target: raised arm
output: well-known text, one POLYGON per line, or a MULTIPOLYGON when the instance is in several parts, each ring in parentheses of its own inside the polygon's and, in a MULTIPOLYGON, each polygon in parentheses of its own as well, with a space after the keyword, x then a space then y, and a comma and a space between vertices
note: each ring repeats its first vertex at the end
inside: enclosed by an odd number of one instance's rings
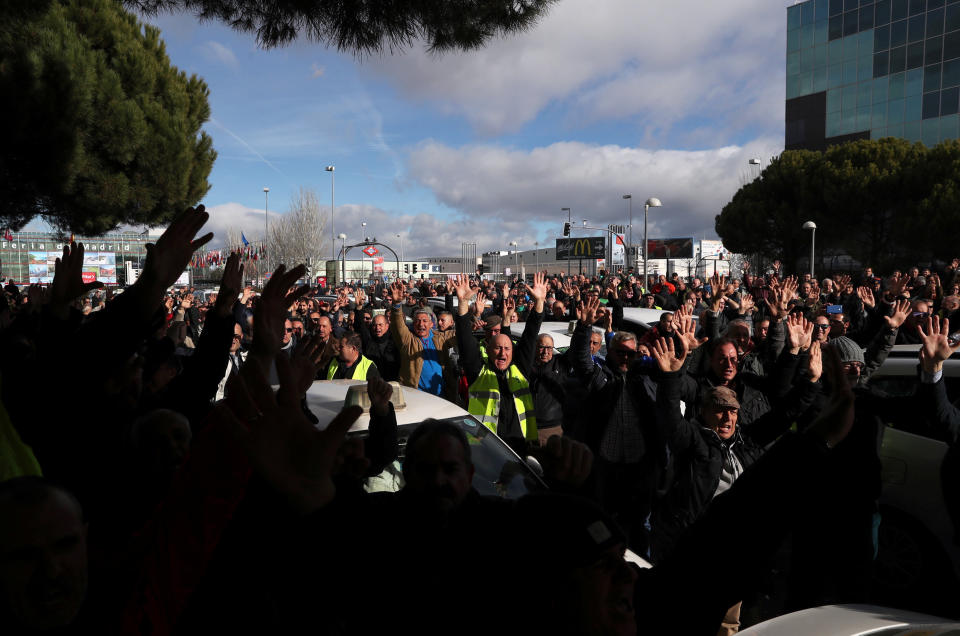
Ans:
POLYGON ((465 275, 458 275, 454 285, 458 301, 457 315, 455 319, 456 325, 455 334, 459 356, 460 365, 463 369, 469 382, 475 381, 481 370, 483 363, 480 356, 479 346, 473 334, 473 327, 472 320, 468 314, 470 298, 476 293, 476 303, 481 307, 485 301, 485 296, 471 287, 469 277, 465 275))

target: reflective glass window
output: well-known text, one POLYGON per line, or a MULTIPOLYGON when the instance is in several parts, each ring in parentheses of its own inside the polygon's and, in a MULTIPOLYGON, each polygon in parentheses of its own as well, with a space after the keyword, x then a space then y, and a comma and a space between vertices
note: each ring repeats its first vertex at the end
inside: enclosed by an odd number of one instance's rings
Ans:
POLYGON ((814 43, 814 24, 812 23, 801 26, 801 47, 804 48, 812 47, 814 43))
POLYGON ((917 69, 909 70, 905 75, 905 87, 904 92, 907 97, 915 95, 920 95, 922 91, 923 71, 922 67, 917 69))
POLYGON ((942 61, 943 38, 939 36, 935 37, 929 38, 925 41, 925 64, 936 63, 942 61))
POLYGON ((814 40, 815 44, 824 44, 829 41, 828 34, 828 25, 827 20, 820 20, 815 23, 814 27, 815 31, 814 40))
POLYGON ((923 92, 926 93, 935 90, 939 90, 941 87, 940 83, 941 75, 941 65, 938 64, 926 66, 924 69, 923 80, 923 92))
POLYGON ((875 104, 888 101, 888 77, 880 77, 873 80, 872 95, 872 102, 875 104))
POLYGON ((911 121, 905 122, 903 128, 903 138, 913 142, 917 142, 921 141, 921 120, 911 121))
POLYGON ((815 20, 819 21, 824 20, 828 17, 828 0, 816 0, 815 5, 816 5, 815 12, 815 20))
POLYGON ((899 123, 903 122, 904 99, 893 99, 888 102, 887 119, 888 124, 899 123))
POLYGON ((858 32, 857 17, 857 11, 850 11, 843 14, 843 35, 847 36, 855 34, 858 32))
POLYGON ((945 31, 948 32, 960 29, 960 4, 954 4, 945 8, 945 31))
POLYGON ((857 60, 852 60, 843 63, 843 80, 844 84, 851 84, 857 81, 857 60))
POLYGON ((892 20, 896 20, 906 18, 908 13, 908 5, 907 7, 908 0, 892 0, 892 20))
POLYGON ((908 23, 905 19, 891 24, 890 47, 892 48, 905 45, 907 41, 907 31, 908 23))
POLYGON ((918 121, 922 119, 922 95, 907 96, 904 101, 904 122, 918 121))
MULTIPOLYGON (((890 28, 888 24, 887 26, 878 27, 874 29, 874 51, 880 51, 886 50, 889 48, 890 38, 890 28)), ((788 42, 789 44, 789 31, 788 33, 788 42)), ((788 50, 790 50, 788 45, 788 50)))
POLYGON ((923 65, 924 57, 924 44, 923 41, 907 45, 907 70, 921 67, 923 65))
POLYGON ((820 92, 826 90, 828 87, 828 76, 827 69, 824 65, 824 67, 815 68, 813 74, 813 92, 820 92))
POLYGON ((925 119, 937 118, 940 114, 939 110, 940 104, 940 95, 939 91, 923 94, 922 103, 922 118, 925 119))
POLYGON ((859 10, 859 23, 858 27, 861 32, 873 28, 874 24, 874 7, 872 6, 861 7, 859 10))
POLYGON ((836 112, 841 110, 841 89, 829 89, 826 94, 826 112, 829 113, 836 112))
POLYGON ((935 35, 942 35, 944 28, 944 9, 940 8, 929 12, 926 15, 926 37, 928 38, 935 35))
POLYGON ((856 130, 861 131, 870 129, 871 125, 871 106, 859 108, 858 107, 857 114, 856 130))
POLYGON ((814 23, 815 7, 813 0, 806 1, 800 5, 801 9, 801 24, 810 24, 814 23))
POLYGON ((944 35, 943 54, 943 59, 948 60, 960 57, 960 30, 944 35))
POLYGON ((879 0, 875 6, 875 26, 880 26, 888 24, 890 20, 890 0, 879 0))
POLYGON ((960 86, 960 59, 944 62, 942 70, 942 87, 960 86))
POLYGON ((903 72, 906 68, 906 47, 899 47, 890 50, 889 67, 889 72, 892 73, 903 72))
POLYGON ((923 40, 924 34, 925 21, 923 15, 912 16, 908 21, 908 42, 915 42, 923 40))
POLYGON ((828 28, 828 36, 831 41, 837 40, 843 36, 843 16, 842 15, 833 16, 829 19, 828 28))
POLYGON ((941 100, 940 115, 952 115, 960 112, 960 87, 946 88, 940 94, 941 100))
POLYGON ((877 128, 886 126, 886 102, 878 104, 874 104, 871 108, 871 128, 877 128))
POLYGON ((858 58, 858 46, 857 48, 858 41, 856 37, 851 37, 849 38, 844 38, 843 43, 843 60, 846 61, 852 60, 858 58))
POLYGON ((830 16, 839 15, 843 13, 843 0, 829 0, 829 12, 830 16))
POLYGON ((930 119, 925 119, 922 124, 921 133, 921 142, 928 147, 935 146, 939 141, 939 118, 934 118, 930 119))
POLYGON ((916 15, 924 13, 926 4, 925 0, 910 0, 909 5, 909 9, 910 15, 916 15))
POLYGON ((801 5, 793 5, 788 8, 788 14, 787 29, 789 30, 798 29, 801 25, 801 5))
POLYGON ((843 71, 842 62, 837 64, 833 64, 828 67, 828 87, 832 88, 842 86, 843 84, 843 71))
POLYGON ((873 60, 873 77, 878 78, 887 75, 889 67, 888 64, 889 53, 885 51, 874 55, 873 60))

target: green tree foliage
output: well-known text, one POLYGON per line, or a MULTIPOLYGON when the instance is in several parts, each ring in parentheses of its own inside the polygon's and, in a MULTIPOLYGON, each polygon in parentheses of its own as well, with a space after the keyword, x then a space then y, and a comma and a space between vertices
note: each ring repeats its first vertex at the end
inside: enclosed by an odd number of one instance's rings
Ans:
POLYGON ((931 148, 899 139, 890 138, 872 141, 864 140, 831 147, 826 152, 786 151, 771 161, 758 178, 742 187, 716 218, 716 230, 729 250, 783 260, 790 267, 795 269, 799 258, 806 256, 810 238, 801 225, 806 221, 816 222, 818 252, 848 254, 861 261, 882 268, 896 267, 919 261, 954 258, 960 251, 955 239, 960 223, 960 143, 952 140, 931 148))
POLYGON ((156 225, 170 220, 172 215, 199 201, 210 188, 207 179, 216 156, 210 138, 199 129, 209 117, 208 90, 203 80, 172 67, 157 29, 145 26, 113 0, 64 0, 42 3, 46 11, 29 10, 18 0, 0 11, 0 138, 4 139, 0 153, 0 223, 17 229, 38 215, 59 228, 93 236, 124 223, 156 225))
POLYGON ((302 35, 309 39, 334 46, 339 50, 361 54, 408 48, 414 41, 423 40, 431 51, 469 50, 480 47, 493 37, 520 32, 530 28, 556 0, 123 0, 124 4, 141 12, 153 14, 163 11, 184 11, 192 13, 202 20, 217 19, 243 32, 255 32, 260 45, 268 48, 287 43, 302 35))

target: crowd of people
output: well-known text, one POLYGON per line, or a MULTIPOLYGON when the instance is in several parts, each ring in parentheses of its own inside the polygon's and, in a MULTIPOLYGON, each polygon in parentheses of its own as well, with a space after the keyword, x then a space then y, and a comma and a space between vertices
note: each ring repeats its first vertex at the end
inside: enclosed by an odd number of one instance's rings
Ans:
POLYGON ((171 286, 212 233, 196 237, 209 217, 201 206, 178 217, 149 250, 140 279, 120 293, 82 280, 83 245, 65 245, 51 286, 6 284, 0 317, 0 625, 4 634, 185 634, 201 632, 369 634, 393 630, 419 633, 710 634, 736 632, 742 608, 765 584, 774 557, 790 542, 786 609, 872 600, 881 486, 878 449, 886 398, 871 389, 871 378, 896 343, 919 345, 916 409, 929 434, 951 445, 943 467, 944 505, 960 524, 960 493, 956 485, 960 412, 948 400, 941 366, 960 345, 950 332, 960 305, 960 261, 932 269, 818 279, 771 270, 708 277, 640 276, 630 270, 590 277, 537 272, 527 280, 492 281, 478 277, 344 284, 325 289, 301 284, 306 268, 280 265, 260 292, 246 286, 238 255, 226 260, 217 294, 171 286), (458 425, 428 418, 400 447, 392 382, 457 403, 523 457, 537 457, 550 490, 513 501, 480 496, 472 485, 471 444, 458 425), (305 398, 314 381, 366 380, 370 420, 367 437, 346 437, 362 409, 346 407, 332 422, 319 422, 305 398), (402 454, 402 487, 396 492, 367 492, 364 484, 402 454), (623 321, 628 306, 662 310, 658 323, 638 331, 623 321), (562 353, 541 326, 550 320, 575 323, 569 348, 562 353), (628 548, 653 565, 642 569, 623 558, 628 548))

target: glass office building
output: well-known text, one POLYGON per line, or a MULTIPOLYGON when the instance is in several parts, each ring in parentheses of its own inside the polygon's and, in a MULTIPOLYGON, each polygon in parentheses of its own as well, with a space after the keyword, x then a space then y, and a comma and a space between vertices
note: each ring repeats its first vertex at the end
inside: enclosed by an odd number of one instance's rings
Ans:
POLYGON ((785 149, 824 149, 829 145, 856 139, 876 139, 892 135, 933 146, 942 140, 960 138, 960 0, 808 0, 787 8, 785 149))

